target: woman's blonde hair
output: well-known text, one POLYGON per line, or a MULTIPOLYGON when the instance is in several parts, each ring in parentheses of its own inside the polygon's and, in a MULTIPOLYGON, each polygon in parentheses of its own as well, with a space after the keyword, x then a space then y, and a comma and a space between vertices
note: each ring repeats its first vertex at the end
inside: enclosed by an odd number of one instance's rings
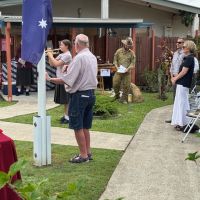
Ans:
POLYGON ((183 47, 185 47, 189 49, 190 53, 195 53, 195 52, 197 49, 196 45, 193 41, 189 40, 187 40, 186 42, 185 40, 183 47))

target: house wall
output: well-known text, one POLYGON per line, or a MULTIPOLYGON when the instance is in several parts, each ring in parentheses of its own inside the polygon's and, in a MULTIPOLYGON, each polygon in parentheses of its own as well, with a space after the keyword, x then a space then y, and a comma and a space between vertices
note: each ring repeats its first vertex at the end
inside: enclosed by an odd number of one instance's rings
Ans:
MULTIPOLYGON (((121 19, 130 18, 143 18, 144 22, 148 22, 153 23, 153 27, 157 36, 163 36, 184 37, 191 33, 191 27, 186 27, 181 23, 181 19, 176 13, 176 15, 170 11, 170 12, 159 10, 157 9, 131 3, 120 0, 110 0, 110 11, 109 18, 123 18, 121 19), (173 27, 168 29, 168 33, 169 34, 165 35, 165 27, 173 27)), ((93 18, 101 16, 101 0, 53 0, 53 15, 60 17, 77 17, 79 16, 84 18, 87 17, 93 18), (78 9, 81 8, 80 12, 78 15, 78 9)), ((21 15, 21 6, 13 6, 9 7, 1 8, 2 15, 21 15)), ((128 30, 122 31, 125 32, 129 32, 128 30)))
POLYGON ((153 8, 146 7, 139 5, 119 0, 110 0, 110 17, 113 18, 141 18, 146 22, 154 23, 153 27, 155 31, 157 36, 164 36, 164 26, 168 26, 172 27, 172 35, 170 36, 176 37, 180 36, 182 37, 186 36, 191 29, 191 27, 188 28, 181 24, 181 18, 173 13, 171 12, 164 11, 153 8))

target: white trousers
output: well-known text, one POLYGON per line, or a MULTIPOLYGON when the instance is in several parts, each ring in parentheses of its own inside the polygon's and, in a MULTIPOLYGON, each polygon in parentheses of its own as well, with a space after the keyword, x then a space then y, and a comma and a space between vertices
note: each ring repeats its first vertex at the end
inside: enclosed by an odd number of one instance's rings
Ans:
POLYGON ((189 88, 185 87, 184 87, 181 85, 177 85, 175 98, 174 103, 173 109, 172 120, 171 125, 175 125, 184 126, 188 124, 189 120, 189 118, 185 115, 187 114, 187 110, 190 110, 189 99, 189 88))

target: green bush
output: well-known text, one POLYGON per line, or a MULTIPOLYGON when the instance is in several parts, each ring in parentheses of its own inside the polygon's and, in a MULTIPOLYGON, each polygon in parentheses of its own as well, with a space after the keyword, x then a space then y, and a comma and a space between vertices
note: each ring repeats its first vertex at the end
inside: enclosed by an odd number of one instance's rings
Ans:
POLYGON ((97 95, 96 104, 95 102, 94 110, 93 112, 94 116, 99 116, 103 118, 108 118, 114 116, 116 116, 118 113, 117 104, 116 106, 115 102, 111 102, 110 98, 105 96, 97 95))
POLYGON ((145 70, 143 76, 145 80, 145 84, 147 85, 149 92, 157 92, 158 90, 158 74, 157 70, 152 71, 148 70, 145 70))

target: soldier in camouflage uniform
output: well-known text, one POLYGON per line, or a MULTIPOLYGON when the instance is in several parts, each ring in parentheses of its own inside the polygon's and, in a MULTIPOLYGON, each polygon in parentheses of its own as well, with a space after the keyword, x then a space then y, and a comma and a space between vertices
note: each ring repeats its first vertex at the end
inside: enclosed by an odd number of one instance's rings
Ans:
POLYGON ((119 100, 122 103, 127 103, 131 80, 131 68, 132 70, 135 66, 135 54, 131 49, 133 45, 133 42, 131 38, 129 37, 124 40, 120 41, 123 43, 123 47, 117 50, 114 56, 114 60, 113 62, 118 71, 118 69, 121 65, 126 68, 125 73, 116 72, 113 78, 113 87, 115 94, 114 100, 120 99, 119 100), (122 97, 120 98, 120 94, 119 92, 121 88, 122 90, 122 97))

